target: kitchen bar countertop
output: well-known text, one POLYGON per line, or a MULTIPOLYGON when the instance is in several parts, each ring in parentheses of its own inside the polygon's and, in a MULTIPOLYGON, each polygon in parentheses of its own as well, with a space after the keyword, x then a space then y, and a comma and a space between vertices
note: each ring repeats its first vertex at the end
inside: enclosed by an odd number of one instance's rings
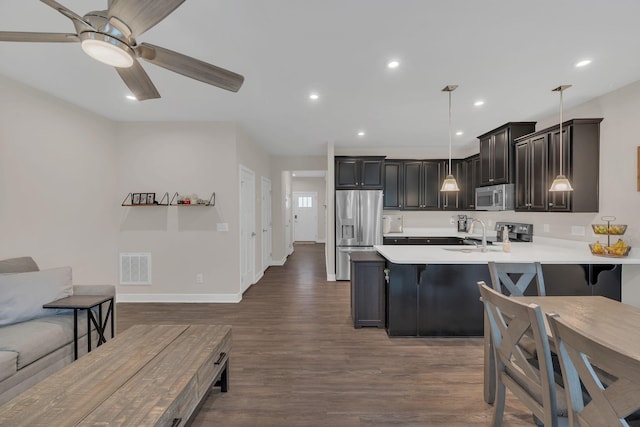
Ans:
MULTIPOLYGON (((547 238, 534 236, 534 242, 530 243, 518 242, 512 242, 510 252, 506 253, 502 251, 502 244, 488 245, 489 251, 484 253, 473 246, 417 245, 378 245, 374 246, 378 253, 392 263, 401 264, 484 264, 490 261, 511 263, 540 262, 544 264, 619 264, 640 265, 640 249, 633 247, 628 257, 609 257, 592 255, 587 242, 547 238)), ((452 229, 447 236, 464 237, 467 233, 458 233, 452 229)), ((393 233, 389 235, 399 235, 402 233, 393 233)), ((478 238, 475 233, 473 237, 478 238)))

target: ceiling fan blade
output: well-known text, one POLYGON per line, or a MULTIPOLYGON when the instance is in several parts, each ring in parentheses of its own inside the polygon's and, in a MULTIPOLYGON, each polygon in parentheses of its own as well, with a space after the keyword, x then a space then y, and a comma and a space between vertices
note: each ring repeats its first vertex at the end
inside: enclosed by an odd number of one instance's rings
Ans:
POLYGON ((54 33, 28 32, 0 32, 0 41, 19 42, 79 42, 79 38, 76 34, 54 33))
POLYGON ((96 29, 94 28, 80 16, 74 12, 54 0, 41 0, 41 1, 62 14, 73 21, 77 31, 79 33, 83 30, 88 30, 95 31, 96 29))
POLYGON ((143 43, 135 48, 138 56, 154 64, 172 71, 214 86, 234 92, 238 92, 245 78, 241 75, 182 54, 160 47, 146 43, 143 43))
POLYGON ((135 58, 132 66, 128 68, 116 68, 116 70, 124 82, 138 101, 150 99, 160 98, 160 94, 139 62, 135 58))
POLYGON ((136 37, 153 27, 180 6, 186 0, 111 0, 108 11, 108 18, 115 17, 124 22, 128 25, 132 32, 132 36, 136 37))

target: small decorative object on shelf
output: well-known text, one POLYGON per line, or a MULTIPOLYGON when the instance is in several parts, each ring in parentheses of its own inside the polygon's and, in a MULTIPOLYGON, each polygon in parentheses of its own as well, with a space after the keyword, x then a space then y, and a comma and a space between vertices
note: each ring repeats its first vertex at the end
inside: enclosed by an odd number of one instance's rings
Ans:
POLYGON ((182 195, 176 192, 172 198, 169 204, 172 206, 215 206, 215 192, 210 195, 212 196, 208 199, 199 198, 197 194, 182 195))
POLYGON ((124 206, 169 206, 169 193, 166 191, 160 201, 156 201, 156 193, 130 193, 126 196, 121 205, 124 206))
POLYGON ((607 235, 607 242, 606 246, 598 241, 593 244, 588 244, 593 255, 611 257, 621 257, 628 256, 631 249, 620 237, 617 242, 611 245, 611 235, 619 236, 624 234, 626 231, 627 225, 615 225, 610 223, 616 220, 616 218, 612 216, 604 216, 600 218, 607 223, 605 224, 592 224, 592 229, 596 235, 607 235))

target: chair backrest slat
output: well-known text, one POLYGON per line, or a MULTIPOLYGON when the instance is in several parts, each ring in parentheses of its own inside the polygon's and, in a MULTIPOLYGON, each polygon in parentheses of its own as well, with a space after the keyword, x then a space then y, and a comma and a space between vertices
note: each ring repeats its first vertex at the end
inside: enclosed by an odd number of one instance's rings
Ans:
POLYGON ((579 330, 569 324, 556 314, 547 314, 548 322, 551 329, 560 360, 569 406, 570 426, 576 419, 581 427, 612 426, 629 426, 625 418, 640 410, 640 359, 623 353, 609 347, 599 339, 590 335, 588 331, 579 330), (589 398, 585 400, 585 391, 589 398))
POLYGON ((549 425, 557 425, 557 404, 549 344, 542 313, 538 305, 521 303, 489 287, 483 282, 478 282, 480 291, 491 332, 491 338, 494 344, 497 376, 502 382, 518 389, 513 391, 517 396, 526 394, 530 396, 525 403, 537 416, 542 418, 542 414, 549 414, 545 419, 554 421, 549 425), (525 337, 534 341, 536 349, 536 365, 532 364, 531 354, 521 346, 525 337))
POLYGON ((546 293, 544 283, 541 264, 539 262, 529 263, 501 263, 489 262, 488 265, 493 287, 497 292, 503 292, 502 287, 506 288, 509 295, 516 296, 523 296, 531 283, 536 283, 537 296, 545 296, 546 293), (515 275, 519 275, 514 282, 515 275))

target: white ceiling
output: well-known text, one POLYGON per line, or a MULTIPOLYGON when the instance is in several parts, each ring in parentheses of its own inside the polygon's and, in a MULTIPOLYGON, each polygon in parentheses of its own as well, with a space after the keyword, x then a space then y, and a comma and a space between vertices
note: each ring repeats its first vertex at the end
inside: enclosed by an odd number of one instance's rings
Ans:
MULTIPOLYGON (((564 93, 566 109, 640 79, 640 1, 634 0, 335 0, 188 0, 167 18, 138 39, 183 53, 245 75, 245 83, 238 93, 231 93, 178 75, 148 63, 142 63, 161 94, 162 99, 139 102, 125 100, 127 90, 114 70, 85 56, 78 44, 0 43, 0 73, 117 121, 234 121, 240 123, 256 142, 275 155, 324 155, 328 140, 338 149, 346 147, 435 147, 446 156, 448 139, 448 101, 441 89, 448 84, 460 85, 453 95, 453 129, 465 131, 463 136, 454 136, 454 153, 468 150, 478 135, 509 121, 535 121, 558 112, 559 97, 550 90, 561 84, 575 85, 564 93), (573 64, 587 57, 594 62, 585 68, 575 68, 573 64), (392 71, 385 66, 389 59, 400 60, 400 67, 392 71), (321 98, 314 103, 307 98, 311 91, 317 91, 321 98), (472 106, 477 99, 486 100, 482 108, 472 106), (367 133, 363 138, 356 135, 361 129, 367 133)), ((74 32, 70 20, 36 0, 1 0, 0 5, 0 31, 74 32)), ((106 7, 106 0, 57 0, 80 15, 106 7)))

